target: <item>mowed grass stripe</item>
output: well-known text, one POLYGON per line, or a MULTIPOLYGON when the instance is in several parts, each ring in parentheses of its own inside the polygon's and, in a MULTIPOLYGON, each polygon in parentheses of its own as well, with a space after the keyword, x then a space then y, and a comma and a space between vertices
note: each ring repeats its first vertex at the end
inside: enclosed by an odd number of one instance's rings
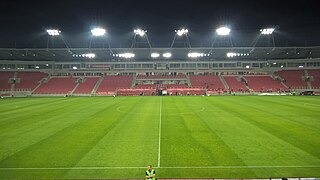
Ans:
MULTIPOLYGON (((220 101, 217 99, 208 99, 210 103, 214 104, 220 113, 221 115, 219 119, 215 124, 211 126, 219 135, 238 155, 249 166, 272 166, 281 165, 285 166, 292 165, 319 165, 319 160, 313 156, 300 149, 295 147, 288 143, 278 138, 271 133, 249 123, 250 118, 259 119, 263 122, 268 120, 269 116, 262 116, 257 112, 243 105, 237 105, 237 103, 240 99, 235 98, 233 99, 221 99, 224 101, 220 101), (234 115, 225 116, 228 112, 229 113, 234 115), (235 103, 231 101, 235 99, 235 103), (244 114, 237 114, 240 112, 244 114)), ((267 176, 281 176, 278 171, 278 168, 271 168, 263 172, 259 168, 258 170, 254 169, 255 173, 259 175, 258 177, 262 175, 267 176)), ((256 103, 254 99, 246 99, 248 104, 256 103)), ((285 172, 281 172, 283 176, 285 176, 285 172)), ((307 170, 310 173, 315 171, 307 170)), ((270 105, 266 104, 266 107, 270 105)))
POLYGON ((145 166, 149 164, 157 164, 158 126, 159 121, 158 117, 159 97, 133 97, 125 101, 126 103, 119 106, 115 106, 113 109, 112 114, 109 118, 116 119, 119 123, 85 156, 79 162, 77 166, 121 166, 125 167, 132 166, 145 166))
POLYGON ((163 162, 163 166, 203 166, 226 165, 238 165, 242 166, 246 165, 238 157, 223 141, 216 133, 209 128, 205 119, 212 120, 214 117, 214 113, 208 114, 204 117, 200 117, 197 113, 203 113, 203 103, 200 97, 193 98, 193 97, 186 98, 176 97, 168 97, 164 99, 165 106, 163 116, 163 124, 165 128, 163 130, 163 149, 162 157, 168 162, 163 162), (185 115, 184 112, 188 112, 185 115))
MULTIPOLYGON (((93 149, 82 158, 76 166, 83 166, 88 167, 92 166, 125 167, 132 166, 145 167, 149 164, 157 164, 158 128, 159 118, 158 113, 159 109, 159 97, 132 97, 122 106, 115 108, 115 114, 118 114, 120 123, 110 131, 110 133, 103 138, 93 149)), ((141 177, 141 170, 135 169, 125 170, 125 173, 120 173, 116 170, 112 169, 107 169, 102 172, 106 177, 113 177, 117 174, 119 178, 125 178, 129 173, 131 177, 137 178, 141 177)), ((102 177, 101 174, 88 170, 83 171, 71 170, 64 178, 84 178, 88 177, 93 178, 97 178, 102 177)))
MULTIPOLYGON (((248 117, 248 114, 240 113, 239 115, 248 118, 244 118, 249 122, 262 129, 285 141, 294 146, 312 155, 319 160, 320 156, 320 152, 314 147, 320 147, 320 141, 316 141, 319 139, 319 131, 320 127, 314 126, 314 128, 309 128, 302 125, 303 123, 297 123, 297 116, 300 120, 298 121, 305 121, 304 117, 305 109, 303 108, 292 110, 291 113, 294 116, 283 116, 282 113, 286 114, 285 110, 279 110, 280 106, 276 107, 272 106, 278 102, 271 103, 266 105, 266 101, 258 99, 260 103, 256 102, 253 106, 252 102, 248 104, 241 102, 238 104, 252 110, 253 114, 259 114, 263 117, 259 118, 254 118, 254 115, 248 117)), ((317 113, 311 113, 315 117, 319 117, 317 113)), ((254 97, 251 99, 255 99, 258 97, 254 97)), ((314 118, 315 121, 318 118, 314 118)), ((294 102, 291 103, 294 104, 294 102)))
MULTIPOLYGON (((102 118, 98 118, 95 116, 103 115, 108 116, 108 109, 112 109, 112 105, 122 102, 120 101, 115 101, 115 103, 105 105, 101 108, 91 109, 94 113, 90 116, 83 116, 86 114, 91 115, 90 109, 81 111, 89 111, 83 114, 80 111, 80 116, 76 116, 77 113, 75 113, 77 123, 71 124, 40 141, 0 161, 0 167, 53 167, 57 166, 64 167, 73 167, 83 156, 86 153, 111 129, 117 121, 112 119, 106 120, 102 118)), ((64 173, 67 171, 58 173, 64 173)))

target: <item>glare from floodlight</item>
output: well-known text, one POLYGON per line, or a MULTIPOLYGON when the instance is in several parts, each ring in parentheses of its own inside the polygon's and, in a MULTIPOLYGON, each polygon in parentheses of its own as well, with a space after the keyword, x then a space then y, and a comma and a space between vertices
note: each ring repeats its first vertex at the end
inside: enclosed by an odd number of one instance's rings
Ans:
POLYGON ((101 28, 95 28, 91 30, 92 35, 95 36, 101 36, 105 35, 106 31, 105 29, 101 28))
POLYGON ((79 69, 75 66, 73 66, 72 69, 76 70, 79 69))
POLYGON ((81 59, 81 57, 85 58, 89 58, 90 59, 95 58, 96 55, 93 53, 88 53, 86 54, 73 54, 72 56, 77 58, 80 57, 81 59))
POLYGON ((144 36, 147 31, 145 30, 143 30, 139 28, 137 29, 135 29, 134 32, 136 35, 140 35, 141 37, 144 36))
POLYGON ((188 57, 193 58, 201 57, 206 56, 208 56, 206 54, 202 53, 192 52, 194 53, 188 53, 188 57))
POLYGON ((247 53, 239 53, 229 52, 225 55, 229 58, 231 58, 239 56, 248 56, 251 54, 247 53))
POLYGON ((179 36, 186 35, 188 33, 188 29, 181 29, 179 30, 175 30, 176 34, 179 36))
POLYGON ((158 53, 152 53, 151 56, 153 58, 157 58, 161 55, 158 53))
POLYGON ((57 29, 49 29, 45 31, 47 32, 49 36, 56 36, 60 35, 61 31, 57 29))
POLYGON ((168 53, 163 53, 163 57, 168 58, 169 58, 173 55, 171 53, 167 52, 168 53))
POLYGON ((135 57, 135 54, 131 53, 122 53, 118 54, 115 54, 116 57, 124 58, 128 59, 126 58, 131 58, 135 57))
POLYGON ((247 70, 249 68, 251 67, 248 65, 246 65, 247 70))
POLYGON ((216 31, 218 35, 225 36, 230 34, 231 30, 230 28, 225 27, 221 27, 216 30, 216 31))
POLYGON ((267 28, 263 29, 260 29, 261 34, 264 35, 271 35, 274 31, 276 29, 272 28, 267 28))

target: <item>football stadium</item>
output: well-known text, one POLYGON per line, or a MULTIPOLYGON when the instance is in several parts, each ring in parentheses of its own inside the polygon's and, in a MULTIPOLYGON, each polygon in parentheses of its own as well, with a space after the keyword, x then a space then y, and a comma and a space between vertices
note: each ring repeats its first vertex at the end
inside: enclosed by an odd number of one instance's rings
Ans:
POLYGON ((129 34, 130 42, 123 47, 112 46, 110 40, 111 34, 106 26, 98 25, 90 28, 88 33, 88 47, 71 46, 67 33, 58 28, 48 28, 44 30, 47 47, 27 47, 23 48, 9 47, 0 47, 0 179, 147 179, 151 180, 190 179, 261 179, 318 180, 320 175, 320 96, 320 46, 277 46, 275 34, 281 32, 278 26, 256 27, 250 43, 241 46, 234 43, 235 35, 231 26, 221 25, 212 30, 210 45, 194 46, 192 40, 197 38, 188 27, 172 29, 172 38, 167 47, 158 46, 154 39, 148 38, 153 32, 143 28, 134 28, 129 34), (146 177, 146 171, 149 164, 156 173, 156 178, 146 177))

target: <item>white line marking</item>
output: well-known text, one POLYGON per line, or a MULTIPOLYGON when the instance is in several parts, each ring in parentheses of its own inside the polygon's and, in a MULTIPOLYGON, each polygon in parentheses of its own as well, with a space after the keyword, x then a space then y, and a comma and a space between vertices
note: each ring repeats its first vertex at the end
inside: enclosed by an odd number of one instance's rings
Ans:
MULTIPOLYGON (((320 168, 320 166, 308 165, 304 166, 207 166, 203 166, 183 167, 158 167, 156 168, 165 169, 242 169, 261 168, 320 168)), ((99 167, 42 167, 44 168, 32 167, 28 168, 22 167, 1 167, 0 170, 94 170, 113 169, 145 169, 145 167, 107 167, 101 166, 99 167)))
POLYGON ((159 111, 160 111, 159 115, 160 113, 159 117, 160 115, 159 120, 159 131, 158 138, 159 136, 158 143, 158 166, 157 166, 159 169, 160 165, 160 158, 161 142, 161 132, 162 116, 162 95, 160 98, 160 104, 159 111))

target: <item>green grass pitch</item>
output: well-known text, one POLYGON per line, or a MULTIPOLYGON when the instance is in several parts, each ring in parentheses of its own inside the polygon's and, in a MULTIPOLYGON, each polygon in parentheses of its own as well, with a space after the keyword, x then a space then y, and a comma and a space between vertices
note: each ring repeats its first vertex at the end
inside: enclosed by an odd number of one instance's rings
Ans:
POLYGON ((292 96, 274 97, 250 96, 232 96, 202 97, 115 97, 49 98, 10 98, 0 99, 0 179, 57 179, 72 178, 143 178, 147 165, 152 164, 157 173, 157 178, 259 178, 282 177, 320 177, 320 97, 296 97, 292 96))

